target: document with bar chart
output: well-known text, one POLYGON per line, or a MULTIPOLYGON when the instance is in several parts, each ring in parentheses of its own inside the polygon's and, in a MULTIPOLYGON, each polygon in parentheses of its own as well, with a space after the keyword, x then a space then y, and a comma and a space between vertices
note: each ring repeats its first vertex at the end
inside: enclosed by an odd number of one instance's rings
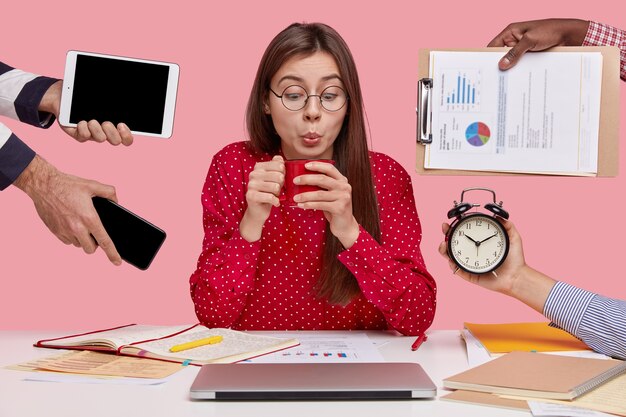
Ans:
POLYGON ((291 348, 258 357, 245 362, 260 363, 317 363, 340 362, 382 362, 384 359, 376 346, 366 334, 355 332, 348 334, 326 332, 291 332, 263 332, 266 334, 281 338, 291 338, 296 333, 301 345, 291 348))
POLYGON ((432 144, 427 145, 424 154, 424 168, 535 173, 562 175, 595 175, 597 171, 602 71, 602 54, 598 52, 550 52, 526 54, 515 67, 507 71, 500 71, 497 64, 504 52, 472 52, 430 51, 430 61, 432 129, 432 144))

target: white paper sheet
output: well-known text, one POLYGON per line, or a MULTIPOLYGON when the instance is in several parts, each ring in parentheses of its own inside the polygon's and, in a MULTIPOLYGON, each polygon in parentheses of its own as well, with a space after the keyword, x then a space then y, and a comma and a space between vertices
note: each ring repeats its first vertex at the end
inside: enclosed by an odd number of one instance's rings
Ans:
POLYGON ((594 175, 597 171, 599 118, 602 68, 602 55, 598 52, 547 52, 527 55, 513 68, 507 71, 500 71, 497 66, 503 52, 455 52, 433 51, 430 56, 430 75, 433 79, 432 123, 433 143, 425 149, 424 168, 433 168, 582 175, 594 175))
POLYGON ((482 364, 488 362, 494 358, 490 356, 488 352, 480 342, 477 338, 475 338, 471 332, 466 329, 461 330, 462 336, 466 343, 468 363, 470 367, 474 367, 482 364))
POLYGON ((170 378, 158 379, 134 378, 112 377, 108 378, 88 377, 80 375, 74 375, 59 373, 38 372, 31 374, 23 379, 24 381, 47 382, 75 383, 86 384, 124 385, 159 385, 167 382, 170 378))
MULTIPOLYGON (((344 335, 322 335, 298 333, 291 336, 300 340, 300 345, 292 348, 255 358, 245 362, 264 363, 314 363, 347 362, 381 362, 385 361, 378 348, 369 338, 366 334, 359 333, 344 335)), ((285 337, 285 333, 275 333, 273 337, 285 337)))
POLYGON ((585 358, 599 359, 603 359, 607 360, 611 358, 601 353, 587 350, 582 351, 570 351, 548 352, 541 352, 547 354, 553 354, 563 356, 567 356, 585 358))
POLYGON ((533 401, 527 401, 528 405, 531 410, 532 415, 535 417, 561 417, 559 416, 568 417, 614 417, 613 415, 597 411, 576 407, 533 401))

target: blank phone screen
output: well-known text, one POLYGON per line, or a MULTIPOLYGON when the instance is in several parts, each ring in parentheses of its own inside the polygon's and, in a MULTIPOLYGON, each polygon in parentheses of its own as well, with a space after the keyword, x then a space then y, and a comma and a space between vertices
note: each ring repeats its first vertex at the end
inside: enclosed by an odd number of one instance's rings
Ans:
POLYGON ((161 246, 166 236, 164 231, 155 226, 115 203, 106 199, 98 197, 94 197, 93 202, 97 212, 105 229, 115 245, 118 252, 123 259, 129 263, 141 269, 147 269, 161 246))
POLYGON ((161 134, 163 129, 163 122, 169 72, 169 67, 164 65, 90 56, 78 54, 76 58, 75 74, 69 122, 74 123, 95 119, 99 122, 109 121, 116 125, 121 122, 126 123, 132 131, 161 134))

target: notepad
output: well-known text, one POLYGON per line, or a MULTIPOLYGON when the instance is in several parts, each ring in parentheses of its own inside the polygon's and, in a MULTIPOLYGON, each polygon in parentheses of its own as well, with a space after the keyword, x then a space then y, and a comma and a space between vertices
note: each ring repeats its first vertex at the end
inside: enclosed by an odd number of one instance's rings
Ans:
POLYGON ((443 385, 447 388, 537 398, 560 399, 570 400, 593 389, 614 377, 626 372, 626 362, 622 361, 571 357, 518 351, 506 354, 489 362, 443 380, 443 385))
POLYGON ((233 363, 299 345, 297 339, 287 339, 253 334, 222 328, 208 328, 200 324, 179 326, 157 326, 132 324, 126 326, 51 339, 38 341, 34 346, 52 348, 90 350, 117 353, 123 355, 165 360, 187 364, 200 365, 208 363, 233 363), (179 352, 170 352, 170 348, 174 346, 205 338, 220 335, 223 339, 221 343, 201 346, 179 352))
POLYGON ((474 337, 478 339, 485 348, 491 355, 519 351, 551 352, 556 351, 568 351, 591 350, 588 346, 578 339, 565 331, 551 326, 546 322, 534 322, 530 323, 513 323, 491 324, 464 323, 464 327, 471 332, 474 337))

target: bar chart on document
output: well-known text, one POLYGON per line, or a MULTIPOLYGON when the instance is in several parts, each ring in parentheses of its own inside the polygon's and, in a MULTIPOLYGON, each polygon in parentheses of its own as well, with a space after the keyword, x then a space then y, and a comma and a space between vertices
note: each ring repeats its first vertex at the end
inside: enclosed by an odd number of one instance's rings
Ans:
POLYGON ((498 64, 503 52, 430 51, 430 77, 433 81, 432 96, 432 130, 433 140, 424 153, 424 168, 430 168, 577 175, 592 175, 597 172, 598 140, 602 54, 581 52, 529 54, 511 70, 499 71, 498 64))
MULTIPOLYGON (((441 71, 440 85, 443 91, 440 102, 440 109, 442 112, 462 114, 467 113, 475 114, 480 112, 482 74, 480 69, 467 69, 446 69, 441 71)), ((486 145, 491 137, 491 130, 487 124, 478 117, 470 118, 465 120, 465 128, 463 137, 467 143, 473 147, 482 147, 486 145)))
POLYGON ((441 83, 443 90, 442 99, 440 103, 443 111, 476 111, 480 109, 480 99, 481 71, 478 69, 461 69, 457 70, 451 69, 446 69, 441 72, 441 83))
MULTIPOLYGON (((358 333, 346 335, 320 334, 303 332, 305 333, 297 333, 297 338, 301 345, 292 348, 276 352, 253 359, 248 362, 261 363, 332 363, 343 362, 380 362, 384 360, 376 345, 370 340, 366 334, 358 333)), ((275 337, 285 337, 284 332, 268 333, 275 337)))
POLYGON ((491 114, 493 110, 488 103, 483 105, 484 72, 481 68, 468 66, 462 67, 452 65, 439 68, 434 81, 435 86, 433 120, 437 122, 432 125, 439 128, 434 137, 440 138, 437 143, 440 151, 459 152, 467 155, 478 154, 491 154, 499 151, 491 140, 495 122, 491 114))

